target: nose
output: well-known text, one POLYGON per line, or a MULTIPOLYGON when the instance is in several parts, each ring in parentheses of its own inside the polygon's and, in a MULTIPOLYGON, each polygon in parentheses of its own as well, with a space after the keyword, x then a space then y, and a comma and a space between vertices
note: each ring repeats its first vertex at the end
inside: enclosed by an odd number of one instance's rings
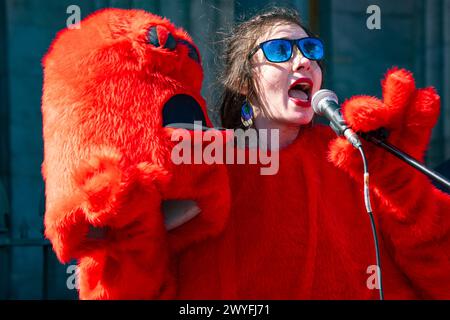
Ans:
POLYGON ((299 50, 297 46, 294 46, 294 50, 293 65, 293 71, 296 71, 301 69, 310 70, 311 66, 311 60, 307 59, 309 58, 304 57, 300 50, 299 50))

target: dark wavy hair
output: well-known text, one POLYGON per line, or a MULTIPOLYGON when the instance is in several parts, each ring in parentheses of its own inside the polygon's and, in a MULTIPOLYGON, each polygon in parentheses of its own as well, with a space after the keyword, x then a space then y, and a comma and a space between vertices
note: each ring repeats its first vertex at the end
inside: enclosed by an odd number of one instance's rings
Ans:
MULTIPOLYGON (((258 38, 271 27, 276 23, 296 24, 302 28, 309 36, 314 36, 312 32, 301 23, 299 13, 294 9, 279 7, 272 7, 257 14, 251 18, 238 24, 224 41, 225 47, 223 61, 225 66, 219 79, 223 87, 223 92, 218 104, 222 127, 235 129, 244 127, 241 122, 241 107, 246 100, 254 103, 259 102, 254 81, 251 62, 248 58, 249 53, 257 44, 258 38), (242 94, 242 88, 246 89, 247 95, 242 94)), ((323 66, 319 63, 321 70, 323 66)))

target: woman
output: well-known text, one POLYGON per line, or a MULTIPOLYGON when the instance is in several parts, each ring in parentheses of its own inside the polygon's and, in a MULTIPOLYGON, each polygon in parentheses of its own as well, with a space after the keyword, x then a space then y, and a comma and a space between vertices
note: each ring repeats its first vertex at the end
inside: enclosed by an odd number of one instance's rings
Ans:
MULTIPOLYGON (((323 57, 322 43, 300 24, 297 12, 285 9, 273 9, 244 22, 235 29, 228 42, 223 79, 225 89, 220 110, 224 128, 278 129, 280 146, 268 143, 267 147, 279 153, 279 171, 275 175, 261 176, 259 165, 229 165, 232 198, 231 213, 226 229, 218 238, 201 244, 185 253, 178 261, 178 298, 277 299, 378 299, 374 246, 370 224, 363 202, 361 160, 357 151, 325 126, 312 126, 311 96, 321 88, 322 78, 320 61, 323 57)), ((385 297, 389 299, 450 298, 449 219, 444 213, 450 208, 449 198, 433 188, 428 180, 396 159, 364 143, 371 172, 372 198, 379 234, 385 297)), ((418 158, 422 158, 439 111, 439 98, 432 89, 416 90, 411 74, 403 70, 391 70, 383 83, 383 101, 369 97, 356 97, 345 103, 343 109, 347 121, 357 131, 369 131, 384 127, 390 129, 390 141, 418 158), (402 134, 412 139, 401 139, 402 134)))

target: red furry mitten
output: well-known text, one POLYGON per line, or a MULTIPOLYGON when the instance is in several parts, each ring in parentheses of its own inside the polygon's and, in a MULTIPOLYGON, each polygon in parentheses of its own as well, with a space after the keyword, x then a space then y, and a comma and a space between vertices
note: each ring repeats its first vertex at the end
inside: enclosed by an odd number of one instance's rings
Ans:
MULTIPOLYGON (((372 199, 375 208, 374 213, 378 220, 381 237, 387 251, 381 254, 392 254, 411 282, 423 293, 424 297, 450 298, 450 273, 450 258, 447 254, 450 250, 450 197, 433 187, 428 178, 397 158, 369 142, 362 141, 368 160, 372 190, 377 196, 372 199)), ((402 69, 393 69, 388 72, 382 84, 383 100, 366 96, 354 97, 344 103, 342 108, 345 120, 356 132, 368 132, 383 128, 387 129, 389 133, 387 141, 401 150, 422 161, 429 141, 432 129, 436 122, 439 114, 440 99, 434 88, 416 89, 412 73, 402 69)), ((343 138, 337 138, 330 143, 329 158, 334 164, 347 172, 358 181, 362 182, 363 170, 360 154, 343 138)))
MULTIPOLYGON (((436 122, 439 114, 440 99, 434 88, 416 89, 412 74, 404 69, 391 69, 382 82, 383 94, 383 101, 373 97, 365 96, 357 96, 350 99, 343 104, 342 109, 344 118, 354 131, 361 132, 368 132, 383 128, 387 129, 389 133, 388 142, 419 160, 423 160, 424 154, 428 145, 432 129, 436 122)), ((386 200, 397 209, 403 209, 398 214, 403 215, 416 205, 416 201, 423 197, 423 187, 431 188, 430 184, 425 177, 417 173, 407 165, 386 152, 363 140, 364 149, 368 157, 369 167, 371 174, 371 183, 382 196, 386 200)), ((338 138, 331 143, 329 157, 332 162, 349 173, 357 179, 361 180, 363 172, 360 154, 343 138, 338 138)), ((406 216, 397 216, 401 219, 406 219, 406 216)))
POLYGON ((170 177, 167 171, 156 165, 145 162, 134 165, 124 166, 121 162, 121 155, 110 150, 104 151, 103 153, 91 156, 90 161, 84 161, 77 169, 75 173, 74 178, 83 196, 84 200, 82 206, 88 222, 94 226, 99 227, 107 226, 117 228, 121 228, 135 221, 143 214, 149 210, 148 202, 153 201, 157 204, 155 209, 157 210, 162 197, 158 187, 169 182, 170 177), (136 197, 142 194, 142 190, 146 190, 145 199, 139 199, 136 197), (127 214, 121 213, 122 209, 127 207, 127 214), (147 202, 146 206, 141 205, 147 202))

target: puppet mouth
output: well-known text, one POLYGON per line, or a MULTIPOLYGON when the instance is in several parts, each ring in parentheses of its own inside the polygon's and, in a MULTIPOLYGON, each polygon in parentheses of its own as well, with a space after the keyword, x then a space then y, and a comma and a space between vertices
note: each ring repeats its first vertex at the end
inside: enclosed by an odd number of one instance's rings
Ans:
POLYGON ((206 119, 203 110, 198 102, 191 96, 184 94, 179 94, 170 98, 165 104, 162 111, 163 127, 178 128, 183 128, 191 130, 194 130, 195 128, 204 130, 208 129, 206 119))

